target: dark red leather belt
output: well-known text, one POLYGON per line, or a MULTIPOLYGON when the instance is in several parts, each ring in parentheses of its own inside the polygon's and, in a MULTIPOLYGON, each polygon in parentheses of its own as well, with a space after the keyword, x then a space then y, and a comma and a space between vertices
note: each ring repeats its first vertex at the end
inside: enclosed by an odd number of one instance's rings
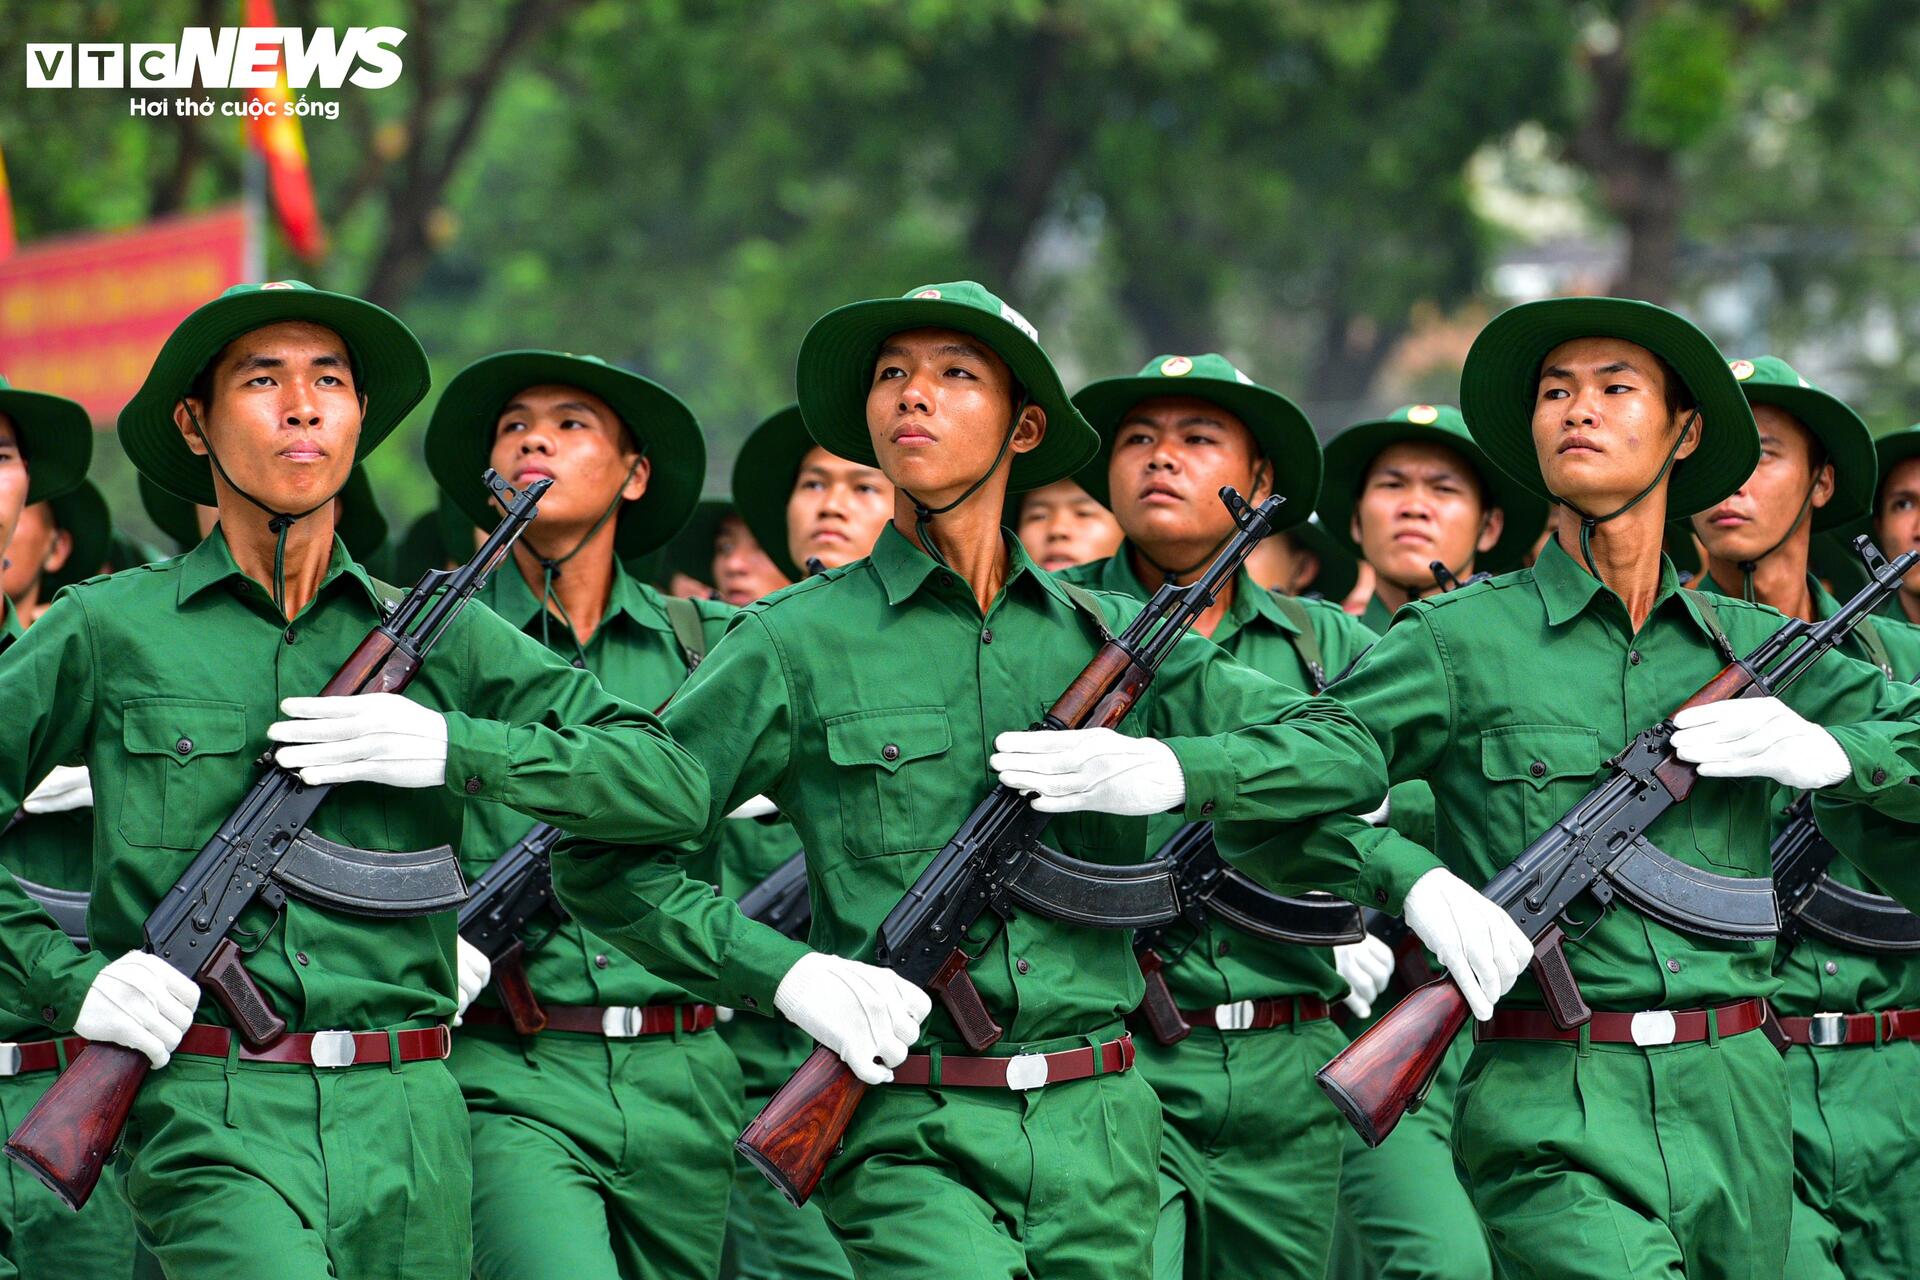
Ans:
MULTIPOLYGON (((1708 1009, 1646 1011, 1641 1013, 1595 1012, 1589 1025, 1589 1038, 1592 1043, 1637 1044, 1643 1046, 1700 1042, 1708 1039, 1708 1009)), ((1491 1021, 1474 1023, 1474 1041, 1505 1039, 1579 1041, 1581 1029, 1562 1030, 1545 1010, 1496 1008, 1491 1021)), ((1724 1037, 1747 1033, 1760 1027, 1768 1012, 1765 1000, 1755 998, 1717 1007, 1711 1011, 1716 1015, 1718 1035, 1724 1037)))
POLYGON ((1130 1034, 1119 1039, 1102 1043, 1097 1049, 1085 1047, 1044 1054, 1024 1054, 1007 1057, 974 1057, 941 1055, 937 1081, 933 1080, 932 1055, 910 1055, 894 1071, 894 1084, 1023 1090, 1130 1070, 1136 1056, 1130 1034))
MULTIPOLYGON (((676 1028, 689 1032, 708 1030, 716 1024, 716 1008, 708 1005, 594 1006, 541 1005, 548 1022, 545 1029, 605 1036, 609 1038, 629 1038, 673 1033, 676 1028)), ((491 1007, 469 1008, 463 1019, 463 1025, 511 1027, 511 1021, 504 1010, 491 1007)))
MULTIPOLYGON (((391 1063, 388 1031, 325 1031, 312 1033, 290 1033, 269 1047, 256 1050, 241 1044, 237 1057, 242 1061, 281 1063, 331 1068, 391 1063)), ((399 1061, 406 1062, 447 1058, 451 1047, 450 1030, 444 1025, 395 1032, 399 1061)), ((222 1059, 226 1059, 234 1034, 226 1027, 194 1023, 183 1037, 175 1053, 222 1059)))
POLYGON ((1839 1047, 1869 1045, 1897 1040, 1920 1040, 1920 1010, 1906 1009, 1872 1013, 1824 1013, 1806 1017, 1781 1017, 1777 1021, 1790 1044, 1820 1047, 1839 1047))
POLYGON ((90 1043, 81 1037, 70 1037, 61 1042, 53 1040, 18 1043, 0 1041, 0 1077, 4 1077, 59 1069, 59 1057, 56 1046, 63 1043, 68 1062, 90 1043))
POLYGON ((1212 1027, 1223 1030, 1254 1030, 1267 1029, 1292 1023, 1322 1020, 1331 1016, 1331 1010, 1326 1001, 1317 997, 1284 997, 1241 1001, 1198 1010, 1182 1010, 1181 1015, 1190 1025, 1212 1027))

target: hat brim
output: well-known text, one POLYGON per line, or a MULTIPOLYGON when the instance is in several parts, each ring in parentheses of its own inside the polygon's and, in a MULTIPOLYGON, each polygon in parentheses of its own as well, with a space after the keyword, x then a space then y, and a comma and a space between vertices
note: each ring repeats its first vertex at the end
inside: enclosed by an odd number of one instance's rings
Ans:
POLYGON ((770 560, 790 581, 799 581, 805 573, 791 561, 788 539, 787 510, 801 462, 814 447, 821 447, 810 433, 797 404, 768 417, 751 432, 736 457, 731 476, 731 488, 735 509, 770 560))
POLYGON ((1471 432, 1494 464, 1540 496, 1550 498, 1532 438, 1532 407, 1541 361, 1560 344, 1585 337, 1614 338, 1636 344, 1662 357, 1683 381, 1698 405, 1703 437, 1692 455, 1675 463, 1669 482, 1667 517, 1678 518, 1706 510, 1739 488, 1751 475, 1759 459, 1758 437, 1746 398, 1716 346, 1692 322, 1662 308, 1636 300, 1594 297, 1549 299, 1518 305, 1496 316, 1474 340, 1462 372, 1462 410, 1471 432))
POLYGON ((214 299, 188 316, 169 336, 142 386, 118 417, 118 433, 124 449, 139 471, 176 496, 201 505, 217 505, 209 459, 190 450, 174 422, 174 410, 203 368, 234 340, 256 329, 281 322, 304 321, 330 329, 346 343, 355 368, 356 387, 367 399, 354 459, 362 461, 395 429, 429 389, 431 378, 426 356, 418 340, 403 323, 380 306, 347 295, 320 291, 287 289, 259 291, 214 299))
POLYGON ((1855 411, 1834 396, 1811 387, 1747 383, 1742 387, 1751 405, 1772 404, 1794 417, 1816 437, 1835 468, 1834 490, 1827 504, 1811 513, 1810 526, 1816 532, 1845 527, 1872 513, 1879 465, 1870 429, 1855 411))
POLYGON ((1450 448, 1476 469, 1503 514, 1502 533, 1490 551, 1475 554, 1475 567, 1497 574, 1517 568, 1544 526, 1550 504, 1502 468, 1494 466, 1478 443, 1439 426, 1392 419, 1382 419, 1353 424, 1325 446, 1326 468, 1330 480, 1323 488, 1318 507, 1325 533, 1354 557, 1364 559, 1364 551, 1351 535, 1352 521, 1367 469, 1382 450, 1403 442, 1430 443, 1450 448))
POLYGON ((76 402, 52 394, 11 388, 0 389, 0 413, 10 417, 21 437, 28 474, 27 505, 47 501, 74 491, 85 479, 93 452, 93 432, 91 420, 85 409, 76 402))
POLYGON ((46 574, 41 598, 46 599, 61 588, 97 575, 107 563, 113 539, 110 513, 103 494, 93 482, 83 479, 78 486, 50 500, 58 526, 69 534, 72 545, 67 559, 60 569, 46 574))
POLYGON ((575 386, 603 399, 622 420, 652 464, 643 497, 625 504, 617 519, 616 556, 623 561, 636 559, 666 544, 683 526, 699 500, 706 467, 706 444, 691 409, 663 386, 631 371, 557 352, 530 350, 500 353, 475 362, 450 381, 435 407, 426 435, 425 454, 434 479, 478 528, 492 529, 502 517, 481 480, 491 457, 493 427, 509 397, 533 385, 575 386))
POLYGON ((1088 385, 1073 397, 1074 403, 1098 436, 1097 452, 1075 477, 1083 488, 1110 510, 1109 473, 1115 433, 1124 414, 1144 400, 1170 396, 1190 397, 1219 405, 1241 419, 1272 464, 1274 492, 1284 500, 1273 530, 1282 533, 1307 521, 1313 513, 1322 486, 1323 466, 1319 440, 1304 412, 1283 394, 1258 385, 1207 377, 1126 376, 1101 380, 1088 385))
POLYGON ((980 338, 1005 361, 1031 401, 1046 413, 1046 432, 1036 448, 1012 457, 1008 487, 1016 492, 1036 488, 1076 473, 1098 449, 1098 437, 1068 397, 1051 362, 1033 339, 1010 321, 965 303, 941 299, 871 299, 842 306, 817 320, 802 342, 796 372, 798 399, 809 433, 825 448, 848 459, 878 466, 866 422, 866 401, 875 357, 886 338, 908 330, 932 328, 952 330, 980 338))
MULTIPOLYGON (((733 503, 725 498, 702 498, 687 522, 662 551, 658 568, 663 579, 680 574, 712 586, 714 546, 721 522, 735 510, 733 503)), ((658 584, 664 590, 670 583, 663 580, 658 584)))
POLYGON ((177 551, 183 552, 197 545, 202 538, 194 512, 195 505, 167 490, 145 473, 137 475, 137 486, 143 509, 148 518, 174 545, 177 551))

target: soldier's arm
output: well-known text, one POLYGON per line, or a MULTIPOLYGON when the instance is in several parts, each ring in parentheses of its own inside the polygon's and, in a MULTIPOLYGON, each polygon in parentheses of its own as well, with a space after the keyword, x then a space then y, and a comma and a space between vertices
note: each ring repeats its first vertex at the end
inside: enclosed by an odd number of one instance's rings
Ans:
POLYGON ((1880 668, 1835 650, 1822 657, 1785 693, 1785 700, 1803 717, 1824 727, 1844 750, 1852 770, 1848 777, 1819 793, 1823 804, 1858 804, 1907 823, 1920 820, 1920 686, 1887 680, 1880 668))

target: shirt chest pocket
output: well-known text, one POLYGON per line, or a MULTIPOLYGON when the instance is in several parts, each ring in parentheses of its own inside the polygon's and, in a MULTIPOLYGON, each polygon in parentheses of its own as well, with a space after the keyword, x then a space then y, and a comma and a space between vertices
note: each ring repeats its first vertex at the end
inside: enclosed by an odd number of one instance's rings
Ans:
POLYGON ((1604 760, 1596 730, 1566 725, 1514 725, 1485 730, 1481 733, 1482 774, 1489 784, 1487 802, 1488 830, 1500 844, 1512 846, 1496 853, 1495 862, 1502 866, 1542 833, 1590 790, 1604 760))
POLYGON ((187 699, 155 698, 128 702, 124 709, 123 744, 128 756, 127 779, 119 819, 120 834, 130 845, 151 847, 194 848, 204 843, 225 815, 219 797, 235 795, 233 783, 243 763, 236 758, 246 745, 246 714, 242 704, 187 699))
MULTIPOLYGON (((916 790, 932 800, 944 780, 939 776, 943 759, 952 746, 947 709, 933 706, 864 711, 828 718, 824 723, 828 755, 839 777, 840 813, 845 851, 858 858, 939 848, 951 833, 935 829, 924 815, 916 815, 916 790)), ((925 806, 930 814, 941 811, 936 801, 925 806)))

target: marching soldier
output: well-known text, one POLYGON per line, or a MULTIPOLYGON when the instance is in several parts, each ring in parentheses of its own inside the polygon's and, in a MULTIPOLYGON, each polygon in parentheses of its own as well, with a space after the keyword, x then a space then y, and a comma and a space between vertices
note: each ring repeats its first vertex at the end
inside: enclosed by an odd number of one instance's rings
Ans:
POLYGON ((893 487, 878 467, 839 456, 813 442, 802 419, 800 406, 792 405, 762 420, 743 444, 732 470, 733 495, 738 512, 759 545, 790 582, 805 577, 813 560, 829 568, 839 567, 867 555, 893 513, 893 487))
MULTIPOLYGON (((880 467, 897 489, 893 516, 868 558, 811 577, 745 611, 665 714, 714 780, 709 833, 736 804, 763 793, 791 818, 808 854, 815 950, 741 918, 735 904, 702 891, 664 849, 649 859, 569 850, 554 865, 563 900, 593 927, 687 987, 739 1009, 778 1009, 873 1086, 820 1187, 826 1216, 859 1276, 1147 1276, 1155 1215, 1160 1102, 1138 1074, 1120 1020, 1143 992, 1126 933, 1065 924, 1026 912, 979 926, 972 978, 1007 1032, 984 1056, 966 1050, 949 1018, 891 970, 864 963, 880 921, 977 802, 993 774, 1061 816, 1048 835, 1079 857, 1135 864, 1145 856, 1144 822, 1123 817, 1180 808, 1190 819, 1288 820, 1376 804, 1383 792, 1366 741, 1335 703, 1301 700, 1194 636, 1178 645, 1128 725, 1134 731, 1020 732, 1082 672, 1106 628, 1118 628, 1137 606, 1056 583, 1000 527, 1006 487, 1035 488, 1078 470, 1097 446, 1028 322, 977 283, 957 281, 839 308, 816 323, 802 346, 797 377, 807 429, 830 452, 880 467)), ((706 833, 674 847, 683 856, 700 847, 706 833)))
MULTIPOLYGON (((1618 901, 1564 948, 1594 1018, 1574 1032, 1558 1028, 1525 970, 1533 948, 1509 915, 1475 889, 1599 781, 1613 753, 1778 629, 1779 615, 1733 599, 1710 607, 1680 591, 1659 547, 1667 518, 1711 509, 1752 475, 1759 451, 1748 403, 1710 340, 1679 316, 1642 302, 1584 297, 1532 303, 1503 312, 1474 342, 1463 375, 1463 403, 1474 437, 1496 464, 1565 507, 1536 567, 1410 604, 1340 686, 1339 696, 1381 742, 1392 779, 1427 778, 1437 803, 1433 848, 1336 816, 1278 879, 1327 887, 1403 915, 1460 986, 1476 1020, 1476 1046, 1455 1098, 1454 1153, 1505 1276, 1776 1275, 1786 1259, 1792 1164, 1786 1089, 1778 1052, 1758 1030, 1773 983, 1768 944, 1719 942, 1673 931, 1618 901), (1520 978, 1516 998, 1493 1007, 1520 978)), ((1839 653, 1825 655, 1783 696, 1706 703, 1674 714, 1674 749, 1701 774, 1687 799, 1653 824, 1648 837, 1681 862, 1731 875, 1766 876, 1771 786, 1807 788, 1908 821, 1920 815, 1920 698, 1870 666, 1839 653)))
MULTIPOLYGON (((1313 1081, 1315 1071, 1344 1044, 1329 1003, 1346 997, 1362 1016, 1387 975, 1377 942, 1318 949, 1266 941, 1219 921, 1175 930, 1155 952, 1190 1033, 1170 1044, 1142 1038, 1139 1065, 1166 1108, 1160 1155, 1160 1210, 1154 1245, 1156 1276, 1202 1278, 1290 1276, 1318 1280, 1325 1272, 1339 1176, 1342 1121, 1313 1081)), ((1145 602, 1163 582, 1185 583, 1199 574, 1236 529, 1217 492, 1229 483, 1253 499, 1277 492, 1284 500, 1272 539, 1307 523, 1321 484, 1320 447, 1308 419, 1286 396, 1255 383, 1219 354, 1157 356, 1136 375, 1092 382, 1073 401, 1101 438, 1101 450, 1080 474, 1086 492, 1111 508, 1126 538, 1116 554, 1067 574, 1067 580, 1145 602)), ((1299 691, 1317 693, 1377 638, 1335 605, 1268 592, 1244 571, 1195 627, 1241 663, 1299 691)), ((1149 846, 1159 848, 1183 824, 1171 813, 1149 821, 1149 846)))
MULTIPOLYGON (((1880 436, 1876 442, 1879 483, 1872 515, 1872 530, 1879 546, 1889 557, 1920 547, 1920 424, 1880 436)), ((1901 589, 1884 608, 1887 615, 1920 625, 1920 567, 1905 580, 1901 589)))
POLYGON ((371 919, 289 897, 281 915, 243 912, 248 972, 292 1030, 265 1050, 246 1049, 213 1004, 199 1007, 199 986, 141 947, 143 923, 254 780, 253 757, 269 747, 308 784, 343 784, 315 813, 315 834, 373 850, 425 848, 457 839, 461 814, 479 797, 612 838, 680 838, 706 795, 700 771, 643 710, 619 700, 481 607, 461 612, 406 694, 313 697, 382 619, 393 592, 370 579, 334 535, 333 501, 352 467, 394 429, 429 385, 425 353, 397 318, 361 300, 288 281, 234 287, 180 322, 120 420, 121 443, 137 468, 182 499, 219 508, 220 527, 183 556, 67 589, 0 666, 0 700, 14 729, 0 753, 0 811, 7 811, 56 764, 84 755, 101 815, 94 827, 90 954, 32 918, 12 877, 0 876, 10 1006, 38 1011, 45 1028, 136 1048, 157 1068, 134 1103, 120 1165, 142 1242, 171 1276, 250 1276, 463 1277, 469 1273, 469 1149, 465 1107, 445 1065, 447 1020, 460 1008, 452 913, 371 919))
MULTIPOLYGON (((1008 496, 1009 522, 1028 553, 1042 569, 1053 573, 1104 559, 1116 553, 1124 536, 1112 513, 1073 479, 1063 479, 1031 492, 1008 496)), ((1263 547, 1282 535, 1271 534, 1263 547)))
POLYGON ((80 485, 58 498, 32 504, 23 511, 11 544, 7 545, 4 569, 0 569, 0 589, 11 601, 23 627, 30 626, 62 587, 95 575, 107 565, 114 534, 105 498, 91 480, 83 480, 80 485))
MULTIPOLYGON (((1786 1067, 1793 1123, 1794 1197, 1787 1272, 1794 1280, 1913 1275, 1920 1260, 1920 1157, 1904 1107, 1920 1064, 1920 960, 1910 953, 1850 950, 1808 933, 1774 967, 1782 986, 1771 1002, 1787 1038, 1786 1067)), ((1821 532, 1852 526, 1875 511, 1876 452, 1867 426, 1844 402, 1811 385, 1778 357, 1762 356, 1730 366, 1756 415, 1761 460, 1746 484, 1691 521, 1709 556, 1702 589, 1756 601, 1790 616, 1819 622, 1840 605, 1809 571, 1810 543, 1821 532)), ((1905 682, 1920 674, 1920 628, 1884 618, 1864 620, 1849 639, 1846 651, 1905 682)), ((1837 846, 1857 848, 1861 826, 1842 811, 1822 823, 1837 846)), ((1829 871, 1835 882, 1860 891, 1881 892, 1865 874, 1842 858, 1829 871)), ((1775 830, 1795 794, 1784 789, 1774 798, 1775 830)), ((1905 827, 1893 837, 1911 846, 1915 828, 1905 827)))

